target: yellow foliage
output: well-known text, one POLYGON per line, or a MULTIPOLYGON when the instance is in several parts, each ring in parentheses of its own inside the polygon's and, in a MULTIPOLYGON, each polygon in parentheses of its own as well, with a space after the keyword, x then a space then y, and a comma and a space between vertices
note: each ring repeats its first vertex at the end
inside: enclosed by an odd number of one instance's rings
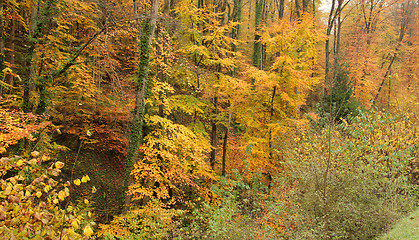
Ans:
POLYGON ((118 216, 109 224, 106 225, 102 224, 100 226, 101 230, 97 233, 98 237, 114 236, 119 238, 128 237, 135 239, 166 239, 171 237, 170 232, 179 227, 174 218, 179 216, 184 212, 180 210, 172 209, 165 204, 158 200, 155 199, 148 202, 147 205, 141 208, 131 210, 127 214, 118 216))
POLYGON ((170 197, 178 198, 182 201, 182 194, 174 194, 181 193, 187 188, 192 188, 196 194, 202 197, 206 197, 208 189, 200 184, 196 184, 198 180, 207 180, 215 179, 210 168, 205 160, 205 155, 210 149, 209 143, 204 139, 200 138, 189 129, 182 125, 172 123, 170 120, 156 116, 148 116, 146 120, 148 126, 154 129, 145 139, 145 143, 140 147, 143 154, 143 158, 135 164, 132 174, 135 180, 134 184, 130 187, 130 191, 136 199, 140 199, 156 195, 157 199, 166 199, 170 197))
MULTIPOLYGON (((12 158, 6 158, 4 157, 0 159, 0 199, 0 239, 53 239, 60 235, 64 239, 81 239, 82 235, 73 231, 81 225, 92 224, 90 217, 83 212, 70 206, 64 209, 60 206, 60 202, 64 201, 69 195, 69 189, 56 181, 52 177, 53 170, 60 170, 55 166, 62 167, 61 164, 52 164, 50 168, 46 169, 40 168, 40 163, 44 161, 39 157, 40 153, 33 152, 30 160, 16 156, 12 158), (6 178, 5 174, 12 171, 13 175, 6 178)), ((92 236, 92 229, 86 229, 85 236, 92 236)))

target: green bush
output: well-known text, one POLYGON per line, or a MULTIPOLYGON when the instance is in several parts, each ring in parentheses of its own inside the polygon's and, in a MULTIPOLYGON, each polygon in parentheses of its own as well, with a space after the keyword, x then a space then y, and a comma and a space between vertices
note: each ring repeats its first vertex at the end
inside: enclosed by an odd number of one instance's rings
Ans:
POLYGON ((331 121, 341 123, 343 118, 347 120, 354 116, 358 115, 358 111, 359 104, 353 97, 353 84, 349 78, 349 73, 347 69, 342 65, 338 65, 334 67, 333 77, 330 85, 327 87, 325 92, 322 96, 320 101, 317 106, 317 112, 321 119, 319 125, 323 127, 331 121))
POLYGON ((204 203, 200 206, 197 206, 190 215, 186 216, 189 221, 184 221, 184 225, 178 235, 178 239, 261 239, 278 239, 275 231, 264 223, 263 218, 266 209, 264 204, 263 193, 266 193, 266 186, 261 180, 261 175, 256 174, 250 179, 244 179, 237 170, 233 170, 233 175, 220 178, 218 183, 212 186, 212 193, 216 196, 211 203, 204 203))
POLYGON ((325 128, 319 133, 301 133, 301 140, 296 146, 290 147, 288 155, 288 166, 291 170, 282 183, 287 184, 294 183, 295 185, 290 195, 290 201, 296 203, 290 213, 296 217, 292 218, 294 229, 288 228, 285 234, 285 238, 296 239, 372 239, 378 236, 404 213, 411 210, 417 202, 418 188, 410 183, 410 174, 409 165, 416 160, 419 140, 415 131, 416 125, 407 118, 393 117, 387 114, 373 112, 368 114, 363 114, 353 119, 351 126, 343 120, 342 124, 325 128))

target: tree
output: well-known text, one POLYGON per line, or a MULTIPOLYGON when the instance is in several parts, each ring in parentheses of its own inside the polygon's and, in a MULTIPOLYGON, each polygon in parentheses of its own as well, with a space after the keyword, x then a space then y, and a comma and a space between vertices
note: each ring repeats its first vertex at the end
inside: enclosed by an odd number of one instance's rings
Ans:
POLYGON ((284 19, 276 24, 272 24, 263 28, 263 34, 261 38, 261 43, 266 45, 267 59, 271 60, 265 64, 266 70, 250 69, 247 73, 249 78, 255 80, 254 90, 246 94, 244 106, 237 110, 239 113, 238 122, 247 129, 243 139, 243 143, 250 167, 254 171, 260 171, 267 175, 268 179, 281 168, 281 142, 286 140, 285 134, 296 126, 302 125, 304 121, 300 118, 299 109, 305 102, 308 93, 312 86, 317 83, 319 79, 312 76, 314 66, 317 60, 317 45, 323 37, 319 30, 314 26, 311 17, 305 14, 299 21, 290 22, 284 19))
MULTIPOLYGON (((150 9, 150 16, 145 20, 141 22, 141 34, 139 38, 139 43, 141 51, 140 56, 138 74, 136 85, 136 96, 135 107, 133 113, 133 119, 131 125, 131 130, 129 140, 129 147, 126 159, 125 167, 124 190, 128 191, 128 186, 132 184, 133 180, 130 174, 133 168, 134 163, 139 160, 139 147, 143 140, 143 128, 145 112, 145 103, 148 79, 151 45, 155 29, 158 16, 159 2, 158 0, 153 0, 150 9)), ((131 202, 131 195, 127 191, 124 206, 124 213, 128 212, 131 202)))
MULTIPOLYGON (((391 71, 393 65, 397 57, 397 54, 408 29, 410 22, 413 20, 412 17, 416 6, 417 9, 417 4, 415 4, 411 1, 409 0, 402 3, 401 7, 400 28, 397 40, 397 45, 394 52, 393 56, 390 59, 387 69, 379 86, 377 93, 372 102, 373 107, 374 106, 383 87, 385 82, 391 71)), ((391 86, 391 82, 389 82, 389 87, 391 86)), ((388 107, 389 105, 391 103, 388 103, 388 107)), ((390 92, 389 95, 390 97, 390 92)))
POLYGON ((254 37, 253 54, 253 66, 259 69, 263 69, 263 47, 261 42, 260 41, 261 34, 261 30, 260 26, 264 20, 264 16, 265 16, 264 12, 265 6, 265 0, 257 0, 255 4, 255 33, 254 37))
POLYGON ((349 77, 349 73, 344 66, 340 65, 336 65, 334 69, 332 84, 327 87, 325 92, 319 105, 319 115, 327 122, 341 122, 344 120, 348 121, 352 117, 356 116, 358 112, 358 104, 353 96, 353 84, 349 77))
POLYGON ((196 125, 203 120, 210 122, 210 141, 212 145, 209 161, 214 170, 216 166, 216 150, 218 146, 218 132, 220 123, 226 122, 225 114, 218 110, 226 105, 228 100, 224 98, 225 94, 223 92, 225 84, 232 79, 227 76, 230 73, 235 71, 237 50, 236 48, 238 41, 233 37, 237 37, 238 20, 229 21, 224 24, 220 16, 225 13, 212 12, 211 5, 194 6, 183 0, 176 9, 180 19, 185 26, 179 37, 184 40, 179 46, 179 50, 183 57, 190 60, 194 67, 187 70, 195 73, 195 84, 191 94, 204 106, 212 111, 199 115, 196 111, 194 115, 194 124, 196 125), (201 74, 207 77, 206 81, 201 81, 201 74), (232 32, 233 38, 228 35, 232 32))
POLYGON ((329 13, 326 31, 325 52, 325 79, 327 85, 327 80, 332 78, 329 73, 330 73, 331 64, 330 57, 331 52, 330 47, 330 43, 332 31, 334 28, 335 38, 335 61, 337 61, 339 50, 340 41, 341 17, 342 12, 345 7, 349 4, 351 0, 346 1, 342 0, 332 0, 331 9, 329 13), (337 24, 334 23, 337 21, 337 24))

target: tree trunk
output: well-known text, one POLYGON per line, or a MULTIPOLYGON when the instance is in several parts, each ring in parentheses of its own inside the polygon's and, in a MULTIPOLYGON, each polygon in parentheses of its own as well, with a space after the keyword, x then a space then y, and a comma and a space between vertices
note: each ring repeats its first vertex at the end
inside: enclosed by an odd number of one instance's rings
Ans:
POLYGON ((32 7, 32 15, 30 27, 29 32, 28 42, 30 43, 26 50, 24 59, 23 63, 24 67, 23 88, 22 110, 25 112, 31 112, 33 104, 30 102, 30 91, 32 80, 32 75, 33 71, 32 66, 32 60, 34 56, 34 53, 36 45, 36 41, 41 34, 41 24, 38 20, 38 13, 41 6, 39 1, 36 7, 32 7))
POLYGON ((278 15, 279 19, 281 19, 282 20, 284 16, 285 4, 285 0, 279 0, 279 3, 278 0, 277 1, 277 5, 280 5, 276 7, 278 7, 278 15))
MULTIPOLYGON (((341 27, 342 23, 341 16, 341 11, 339 11, 337 21, 337 28, 336 33, 337 31, 336 38, 336 42, 335 55, 338 56, 340 51, 340 47, 341 33, 341 27)), ((336 59, 335 61, 337 62, 336 59)))
POLYGON ((0 2, 0 71, 2 71, 5 67, 4 63, 5 57, 4 53, 5 54, 4 50, 5 44, 4 26, 3 13, 4 11, 3 2, 0 2))
POLYGON ((404 38, 411 16, 413 12, 413 7, 408 4, 407 5, 403 5, 402 14, 403 17, 401 22, 399 36, 397 40, 398 40, 398 45, 395 50, 395 52, 391 60, 381 83, 377 92, 377 93, 374 98, 371 106, 375 106, 376 102, 381 91, 387 78, 391 71, 392 66, 397 56, 399 49, 399 47, 404 38))
MULTIPOLYGON (((39 11, 39 8, 42 1, 38 1, 38 12, 43 14, 38 18, 40 19, 36 19, 36 29, 32 35, 39 37, 42 33, 40 32, 44 29, 50 29, 54 27, 53 18, 53 13, 56 9, 57 2, 53 0, 47 0, 44 4, 42 11, 39 11)), ((38 78, 38 80, 33 82, 36 82, 36 87, 39 92, 39 97, 38 104, 37 108, 35 112, 38 114, 44 113, 48 105, 48 99, 49 93, 46 88, 50 85, 52 79, 51 76, 45 77, 41 77, 42 70, 40 68, 36 77, 36 71, 32 71, 30 79, 38 78)), ((36 43, 33 43, 33 46, 31 48, 35 49, 36 43)), ((29 66, 33 65, 29 61, 29 66)), ((31 54, 33 58, 33 49, 31 54)), ((42 68, 42 66, 39 67, 42 68)))
MULTIPOLYGON (((9 56, 8 61, 13 68, 15 64, 15 46, 16 28, 16 20, 12 19, 11 22, 11 29, 9 41, 9 56)), ((9 73, 6 77, 6 81, 9 85, 13 86, 13 76, 10 74, 9 73)))
POLYGON ((204 0, 198 0, 198 6, 196 7, 200 8, 203 8, 204 6, 204 0))
POLYGON ((253 59, 253 64, 256 68, 261 69, 262 64, 261 60, 262 58, 261 54, 262 46, 261 42, 259 41, 261 37, 260 32, 260 25, 263 19, 263 12, 264 0, 258 0, 256 1, 255 12, 255 34, 254 38, 253 59))
POLYGON ((338 64, 339 55, 340 49, 341 33, 341 29, 342 23, 341 15, 343 8, 343 0, 336 0, 338 1, 338 5, 336 9, 335 16, 335 32, 334 30, 335 36, 335 42, 334 51, 335 61, 334 66, 337 66, 338 64))
POLYGON ((329 49, 330 49, 330 39, 333 26, 336 0, 332 0, 331 10, 330 10, 328 19, 328 23, 326 31, 325 51, 325 82, 327 83, 330 76, 329 77, 330 67, 330 53, 331 53, 329 49))
POLYGON ((300 19, 301 17, 301 9, 300 5, 299 0, 295 0, 295 7, 296 15, 296 19, 300 19))
POLYGON ((388 67, 381 83, 378 90, 376 95, 375 96, 372 103, 372 106, 375 106, 376 102, 381 91, 388 76, 391 71, 391 68, 396 58, 398 49, 396 49, 396 53, 393 56, 388 67))
MULTIPOLYGON (((211 143, 212 149, 210 155, 210 164, 213 170, 215 169, 215 159, 217 143, 217 122, 215 118, 215 116, 211 124, 212 128, 211 133, 211 143)), ((213 105, 214 103, 214 115, 217 115, 218 113, 217 106, 218 108, 218 99, 215 95, 213 105)))
POLYGON ((229 131, 231 120, 231 113, 229 113, 229 117, 227 126, 226 126, 224 138, 223 145, 222 163, 222 176, 225 176, 226 172, 226 161, 227 149, 228 139, 229 131))
MULTIPOLYGON (((232 19, 230 19, 234 22, 239 22, 241 21, 242 11, 242 0, 234 0, 234 5, 232 13, 232 19)), ((238 39, 240 31, 240 25, 236 25, 238 26, 233 27, 231 37, 234 39, 238 39)), ((236 75, 237 69, 236 67, 233 67, 231 75, 234 77, 236 75)), ((234 43, 232 46, 232 51, 235 52, 238 50, 236 45, 234 43)))
POLYGON ((308 7, 310 0, 302 0, 302 6, 303 4, 302 9, 303 12, 307 12, 308 11, 308 7))
POLYGON ((131 130, 129 138, 129 146, 125 166, 124 186, 125 194, 125 199, 123 211, 124 215, 129 210, 132 196, 128 192, 128 187, 134 181, 130 174, 133 168, 134 163, 139 160, 139 147, 142 142, 144 136, 142 131, 143 127, 143 120, 145 112, 145 104, 146 88, 148 80, 151 45, 156 25, 158 14, 159 0, 153 0, 152 4, 150 17, 142 22, 141 24, 140 49, 141 49, 137 83, 136 88, 136 97, 135 106, 133 114, 133 119, 131 125, 131 130))

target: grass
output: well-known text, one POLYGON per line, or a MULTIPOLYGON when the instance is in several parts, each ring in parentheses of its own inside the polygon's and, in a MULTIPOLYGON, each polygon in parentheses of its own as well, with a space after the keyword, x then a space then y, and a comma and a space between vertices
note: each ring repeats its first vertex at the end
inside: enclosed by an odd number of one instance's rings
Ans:
POLYGON ((414 211, 408 216, 402 219, 395 225, 393 227, 388 233, 382 236, 379 240, 415 240, 419 239, 419 208, 415 208, 417 209, 414 211))

